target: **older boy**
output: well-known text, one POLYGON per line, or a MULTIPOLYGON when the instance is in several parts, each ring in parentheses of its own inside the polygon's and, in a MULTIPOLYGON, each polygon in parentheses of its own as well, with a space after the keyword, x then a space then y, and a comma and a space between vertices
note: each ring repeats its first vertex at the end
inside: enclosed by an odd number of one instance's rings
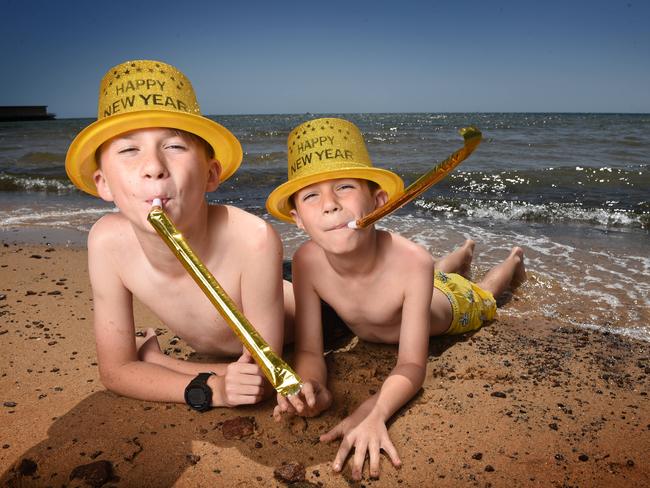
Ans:
POLYGON ((498 296, 510 286, 525 279, 522 249, 514 248, 507 259, 488 273, 478 286, 456 274, 434 273, 434 260, 424 248, 397 235, 370 227, 362 230, 351 230, 346 224, 368 214, 402 189, 401 180, 390 172, 372 167, 360 132, 352 123, 339 119, 318 119, 298 126, 289 136, 289 181, 274 190, 267 201, 267 208, 275 217, 294 222, 312 238, 300 247, 293 257, 293 281, 296 304, 295 356, 296 370, 305 383, 301 393, 287 399, 279 396, 275 414, 278 419, 284 411, 306 416, 317 415, 331 404, 332 397, 326 386, 327 374, 323 353, 323 336, 319 303, 321 299, 330 305, 357 336, 367 341, 399 344, 397 364, 376 394, 367 399, 349 416, 320 438, 322 442, 343 438, 333 465, 334 471, 340 471, 351 449, 355 448, 352 474, 355 479, 360 479, 367 452, 372 478, 379 475, 379 451, 383 449, 396 467, 402 464, 385 426, 389 418, 421 388, 425 377, 429 336, 445 333, 462 333, 479 328, 484 321, 493 319, 496 311, 494 296, 498 296))
POLYGON ((211 407, 257 403, 264 395, 265 383, 260 368, 250 360, 240 342, 146 220, 154 198, 161 198, 165 209, 200 258, 273 349, 281 351, 283 340, 283 294, 281 272, 282 248, 276 232, 262 220, 242 210, 223 205, 208 205, 204 193, 213 191, 238 168, 243 154, 238 140, 224 127, 202 116, 190 82, 179 70, 162 62, 136 60, 117 65, 106 74, 100 86, 98 120, 80 132, 70 146, 66 159, 66 170, 72 182, 83 191, 115 203, 118 211, 102 217, 92 228, 88 241, 90 277, 94 300, 94 327, 100 375, 105 387, 120 394, 143 400, 185 402, 201 412, 211 407), (141 343, 136 345, 132 301, 134 295, 196 351, 235 359, 225 363, 207 364, 177 360, 162 354, 152 329, 141 343))

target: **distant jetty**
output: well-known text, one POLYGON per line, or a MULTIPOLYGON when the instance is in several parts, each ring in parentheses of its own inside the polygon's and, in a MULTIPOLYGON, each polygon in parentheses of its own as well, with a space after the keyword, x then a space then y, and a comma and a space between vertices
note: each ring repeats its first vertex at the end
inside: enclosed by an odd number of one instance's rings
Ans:
POLYGON ((0 106, 0 122, 9 121, 20 121, 43 120, 50 120, 55 118, 55 114, 47 112, 47 106, 0 106))

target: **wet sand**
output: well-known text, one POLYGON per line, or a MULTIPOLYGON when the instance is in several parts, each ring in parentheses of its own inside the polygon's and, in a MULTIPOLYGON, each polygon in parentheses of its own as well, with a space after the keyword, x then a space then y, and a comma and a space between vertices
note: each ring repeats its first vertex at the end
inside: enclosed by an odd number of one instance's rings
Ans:
MULTIPOLYGON (((92 328, 91 295, 88 281, 85 250, 40 244, 0 243, 0 486, 283 486, 293 482, 292 486, 598 486, 650 486, 650 403, 647 396, 650 373, 650 344, 616 335, 562 325, 533 310, 524 293, 507 304, 498 320, 468 337, 431 339, 426 382, 421 392, 396 415, 388 430, 402 458, 403 467, 396 471, 384 457, 379 481, 366 478, 359 484, 351 481, 349 466, 339 475, 329 469, 338 445, 318 443, 318 438, 379 387, 395 362, 396 347, 344 340, 327 358, 335 401, 332 409, 316 419, 294 419, 277 425, 271 417, 274 400, 250 408, 214 409, 201 415, 182 405, 145 402, 117 396, 105 389, 99 381, 92 328)), ((174 356, 191 359, 194 353, 141 307, 135 307, 139 327, 158 326, 160 346, 174 356)), ((582 301, 565 308, 579 314, 589 312, 590 302, 582 301)))

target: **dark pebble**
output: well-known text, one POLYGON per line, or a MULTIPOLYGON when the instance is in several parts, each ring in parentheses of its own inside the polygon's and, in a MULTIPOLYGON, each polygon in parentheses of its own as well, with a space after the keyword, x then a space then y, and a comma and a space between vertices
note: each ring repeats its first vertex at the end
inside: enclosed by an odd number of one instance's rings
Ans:
POLYGON ((589 460, 589 456, 585 454, 581 454, 578 459, 584 462, 589 460))
POLYGON ((69 477, 70 480, 77 479, 83 480, 88 485, 94 487, 100 487, 110 480, 113 474, 113 467, 111 462, 106 460, 99 460, 85 465, 81 465, 74 468, 69 477))
POLYGON ((0 300, 5 300, 6 298, 6 294, 0 294, 0 300))
POLYGON ((8 444, 3 444, 2 448, 5 449, 11 448, 10 447, 10 445, 8 444))
POLYGON ((635 466, 635 462, 631 459, 629 459, 626 461, 626 465, 629 467, 633 467, 635 466))
POLYGON ((62 294, 61 291, 55 290, 56 291, 51 291, 46 294, 50 295, 60 295, 62 294))
POLYGON ((199 455, 193 454, 188 454, 186 457, 189 463, 193 465, 197 465, 201 458, 199 455))
POLYGON ((491 395, 493 397, 502 398, 506 398, 506 394, 502 392, 498 391, 494 391, 496 392, 492 392, 491 395))
POLYGON ((296 462, 291 462, 287 463, 284 463, 279 467, 274 470, 274 477, 277 479, 287 483, 291 483, 300 482, 305 480, 306 471, 305 466, 300 463, 296 462))
POLYGON ((3 403, 3 406, 12 408, 13 407, 17 406, 17 403, 12 401, 7 401, 3 403))
POLYGON ((557 423, 550 423, 549 426, 549 428, 555 431, 559 430, 558 429, 558 427, 557 423))
POLYGON ((42 259, 42 256, 40 255, 34 254, 30 256, 30 258, 37 259, 42 259))
POLYGON ((262 442, 256 441, 254 447, 258 449, 262 448, 263 446, 262 442))
POLYGON ((495 468, 494 467, 490 465, 486 465, 485 467, 485 471, 488 472, 494 472, 495 470, 495 468))
POLYGON ((472 459, 477 460, 481 460, 483 456, 484 455, 480 452, 478 452, 472 455, 472 459))
POLYGON ((565 459, 563 455, 559 453, 558 453, 554 455, 555 459, 559 461, 563 461, 565 459))
POLYGON ((22 476, 30 476, 34 474, 38 468, 37 463, 30 459, 24 458, 20 463, 18 467, 18 470, 22 476))
POLYGON ((222 432, 225 438, 229 440, 236 439, 241 439, 249 436, 253 434, 256 426, 254 417, 247 417, 242 416, 224 421, 222 427, 222 432))
POLYGON ((25 296, 32 296, 37 294, 36 292, 31 290, 27 290, 25 294, 25 296))

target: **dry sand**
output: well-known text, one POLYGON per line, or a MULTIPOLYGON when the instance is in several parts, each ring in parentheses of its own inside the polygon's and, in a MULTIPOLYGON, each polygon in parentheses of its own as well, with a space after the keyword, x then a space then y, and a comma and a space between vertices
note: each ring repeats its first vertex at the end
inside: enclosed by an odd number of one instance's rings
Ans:
MULTIPOLYGON (((154 403, 123 398, 105 390, 99 380, 91 324, 92 303, 84 250, 60 246, 0 244, 0 486, 285 486, 273 473, 281 471, 297 480, 292 486, 579 486, 583 487, 650 486, 650 406, 647 395, 650 372, 650 345, 615 335, 561 326, 533 311, 525 298, 506 305, 519 311, 524 320, 506 316, 468 337, 431 339, 427 377, 422 391, 396 415, 388 430, 402 457, 403 469, 396 470, 383 458, 381 479, 351 482, 349 466, 339 475, 329 469, 338 446, 320 444, 317 437, 339 421, 369 394, 377 390, 394 363, 395 347, 356 342, 327 356, 336 401, 332 409, 317 419, 294 419, 278 425, 272 419, 273 400, 249 408, 215 409, 200 415, 183 405, 154 403)), ((193 352, 141 307, 136 309, 138 325, 159 327, 161 346, 175 357, 191 357, 193 352)), ((588 310, 589 302, 574 303, 576 310, 588 310)))

